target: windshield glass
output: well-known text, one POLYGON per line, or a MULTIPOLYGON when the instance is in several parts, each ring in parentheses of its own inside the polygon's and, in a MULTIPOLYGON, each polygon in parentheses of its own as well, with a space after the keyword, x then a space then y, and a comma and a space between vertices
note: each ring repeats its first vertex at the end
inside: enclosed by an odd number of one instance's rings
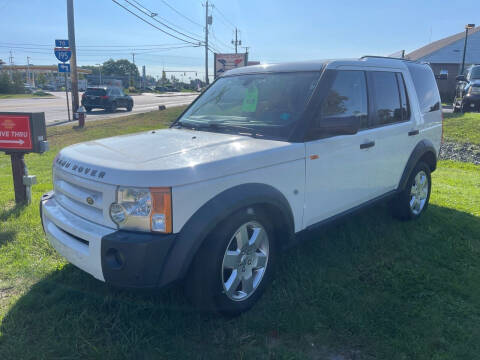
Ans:
POLYGON ((86 94, 89 95, 98 96, 102 96, 106 94, 106 91, 104 89, 94 88, 87 88, 86 94))
POLYGON ((476 66, 478 67, 473 67, 471 73, 471 79, 480 79, 480 66, 476 66))
POLYGON ((201 130, 224 132, 228 131, 272 138, 287 139, 295 123, 302 114, 319 78, 320 72, 297 72, 295 73, 277 73, 244 75, 219 78, 192 106, 179 120, 175 125, 188 127, 201 130))

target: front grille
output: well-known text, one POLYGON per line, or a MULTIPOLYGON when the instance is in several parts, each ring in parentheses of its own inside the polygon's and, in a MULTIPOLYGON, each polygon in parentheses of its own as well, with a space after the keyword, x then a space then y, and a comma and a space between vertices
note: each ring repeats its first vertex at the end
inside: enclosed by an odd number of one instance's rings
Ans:
POLYGON ((92 222, 109 227, 116 228, 116 224, 110 219, 109 212, 109 207, 115 200, 116 187, 115 186, 81 178, 80 176, 73 175, 58 169, 54 169, 54 183, 55 197, 58 203, 65 209, 72 213, 92 222))

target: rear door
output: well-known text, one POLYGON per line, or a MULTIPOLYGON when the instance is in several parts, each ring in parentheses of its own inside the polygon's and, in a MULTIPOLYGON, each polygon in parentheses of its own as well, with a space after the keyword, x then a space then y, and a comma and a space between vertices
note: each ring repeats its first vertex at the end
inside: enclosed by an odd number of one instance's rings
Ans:
POLYGON ((371 184, 375 191, 375 196, 380 196, 397 188, 399 182, 409 157, 412 152, 419 134, 419 130, 412 118, 409 101, 407 95, 404 77, 401 71, 390 71, 368 71, 367 75, 369 88, 371 113, 369 124, 370 132, 375 145, 372 149, 372 153, 375 163, 374 176, 370 177, 371 184))

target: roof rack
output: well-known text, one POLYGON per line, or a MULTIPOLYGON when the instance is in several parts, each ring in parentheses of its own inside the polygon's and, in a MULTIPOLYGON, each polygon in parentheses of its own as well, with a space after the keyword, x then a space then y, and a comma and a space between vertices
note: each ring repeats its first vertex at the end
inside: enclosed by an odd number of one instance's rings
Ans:
POLYGON ((372 55, 366 55, 364 56, 363 56, 359 59, 372 58, 387 59, 398 60, 403 61, 416 62, 416 61, 404 58, 400 58, 384 56, 372 55))

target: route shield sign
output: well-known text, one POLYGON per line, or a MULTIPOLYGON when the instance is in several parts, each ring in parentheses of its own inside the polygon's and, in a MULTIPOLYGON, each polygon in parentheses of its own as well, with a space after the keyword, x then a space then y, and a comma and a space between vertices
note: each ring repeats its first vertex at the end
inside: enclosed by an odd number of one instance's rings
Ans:
POLYGON ((55 46, 58 47, 64 47, 68 48, 69 46, 69 40, 57 40, 59 39, 55 40, 55 46))
POLYGON ((64 62, 68 62, 70 59, 72 54, 70 48, 55 48, 54 51, 56 57, 59 61, 64 62))
POLYGON ((30 115, 0 115, 0 149, 11 150, 32 150, 32 145, 30 123, 30 115))
POLYGON ((70 73, 70 64, 60 63, 58 65, 58 72, 61 73, 70 73))

